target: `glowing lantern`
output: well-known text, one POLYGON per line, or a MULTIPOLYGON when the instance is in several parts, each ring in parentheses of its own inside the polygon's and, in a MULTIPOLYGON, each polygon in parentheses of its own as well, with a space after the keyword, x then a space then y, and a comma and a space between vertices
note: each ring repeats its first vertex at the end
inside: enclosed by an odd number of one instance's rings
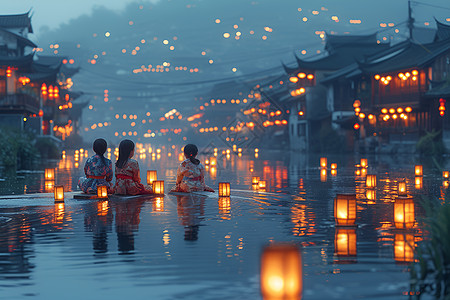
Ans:
POLYGON ((423 167, 420 165, 416 165, 415 168, 415 176, 423 176, 423 167))
POLYGON ((337 226, 354 226, 356 219, 356 194, 337 194, 334 200, 334 213, 335 221, 337 226))
POLYGON ((355 175, 357 176, 361 176, 361 170, 360 169, 356 169, 355 171, 355 175))
POLYGON ((210 166, 216 166, 217 164, 217 158, 215 157, 211 157, 210 160, 210 166))
POLYGON ((45 180, 55 180, 55 169, 48 168, 46 169, 45 170, 45 175, 44 173, 45 180))
POLYGON ((254 176, 252 178, 252 184, 259 184, 260 177, 254 176))
POLYGON ((376 175, 367 175, 366 180, 366 187, 369 188, 375 188, 377 185, 377 180, 376 175))
POLYGON ((228 182, 220 182, 218 191, 219 197, 229 197, 230 195, 230 183, 228 182))
POLYGON ((367 174, 367 169, 366 168, 362 168, 361 171, 361 175, 360 173, 361 177, 365 177, 367 174))
POLYGON ((153 211, 160 212, 164 212, 164 198, 162 197, 158 197, 153 200, 153 211))
POLYGON ((327 169, 321 169, 320 174, 321 183, 322 182, 326 182, 327 180, 327 169))
POLYGON ((422 189, 423 187, 423 177, 415 177, 415 188, 418 189, 422 189))
POLYGON ((264 190, 266 187, 266 181, 262 180, 262 181, 260 180, 258 184, 258 188, 262 190, 264 190))
POLYGON ((264 299, 301 299, 302 291, 302 261, 300 252, 297 246, 288 244, 274 244, 264 248, 261 260, 261 272, 260 276, 261 292, 264 299))
POLYGON ((54 187, 54 183, 56 183, 52 180, 50 181, 46 181, 44 182, 45 188, 44 186, 45 192, 53 192, 54 187))
POLYGON ((108 198, 107 189, 107 187, 103 185, 101 186, 97 186, 97 196, 99 199, 103 199, 108 198))
POLYGON ((366 192, 366 196, 367 200, 371 200, 372 201, 376 200, 376 190, 372 189, 368 189, 366 192))
POLYGON ((322 168, 326 168, 327 166, 327 159, 326 157, 322 157, 321 159, 320 157, 320 165, 322 168))
POLYGON ((335 235, 335 248, 334 254, 340 257, 356 256, 357 252, 357 244, 356 229, 352 228, 344 228, 336 228, 335 235))
POLYGON ((368 166, 368 164, 367 159, 362 158, 360 161, 360 164, 362 168, 367 168, 368 166))
POLYGON ((154 180, 152 185, 153 187, 153 193, 156 194, 164 194, 164 181, 162 181, 154 180))
POLYGON ((449 171, 443 171, 443 176, 442 174, 443 178, 447 178, 445 179, 449 178, 449 174, 450 176, 449 171))
POLYGON ((450 183, 448 180, 444 180, 446 181, 443 181, 443 188, 447 189, 449 187, 450 183))
POLYGON ((330 172, 332 176, 336 176, 337 174, 337 170, 336 169, 332 169, 330 172))
POLYGON ((64 202, 64 187, 62 186, 55 186, 54 189, 54 196, 55 202, 64 202))
POLYGON ((400 197, 395 200, 394 207, 394 224, 397 229, 408 229, 413 228, 415 220, 414 203, 412 198, 408 197, 400 197))
MULTIPOLYGON (((229 214, 230 214, 231 206, 230 197, 219 197, 218 202, 219 209, 219 213, 224 215, 229 214)), ((228 219, 229 218, 223 217, 221 218, 226 219, 228 219)))
POLYGON ((398 184, 398 195, 401 196, 406 196, 407 194, 407 186, 406 181, 399 181, 398 184))
POLYGON ((415 246, 414 239, 414 235, 410 234, 395 234, 394 239, 394 260, 400 263, 409 263, 414 261, 414 250, 415 246))
POLYGON ((337 164, 336 163, 332 163, 330 167, 331 167, 332 170, 336 170, 337 168, 337 164))
POLYGON ((153 182, 157 180, 157 171, 155 170, 148 170, 147 173, 147 183, 148 185, 152 185, 153 182))

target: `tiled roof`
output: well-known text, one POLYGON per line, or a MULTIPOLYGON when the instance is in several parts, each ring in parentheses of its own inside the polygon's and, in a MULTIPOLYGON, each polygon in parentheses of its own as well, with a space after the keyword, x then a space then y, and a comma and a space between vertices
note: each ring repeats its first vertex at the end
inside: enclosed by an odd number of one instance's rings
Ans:
POLYGON ((0 28, 28 28, 30 33, 34 33, 31 24, 31 18, 27 15, 29 14, 28 12, 23 14, 9 15, 0 15, 0 28))

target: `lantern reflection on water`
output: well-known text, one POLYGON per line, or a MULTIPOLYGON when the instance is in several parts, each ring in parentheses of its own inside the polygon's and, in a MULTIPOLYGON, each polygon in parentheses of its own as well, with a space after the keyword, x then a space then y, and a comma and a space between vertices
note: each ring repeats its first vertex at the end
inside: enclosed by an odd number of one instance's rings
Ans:
POLYGON ((45 181, 44 184, 45 185, 44 188, 45 192, 50 193, 48 192, 53 192, 54 187, 54 183, 56 183, 52 180, 50 181, 45 181))
POLYGON ((45 179, 45 180, 49 181, 47 180, 55 180, 55 169, 51 168, 46 168, 45 171, 44 175, 45 179))
POLYGON ((261 292, 264 299, 301 299, 302 291, 302 261, 300 251, 297 246, 289 244, 273 244, 264 248, 261 260, 261 272, 260 276, 261 292))
POLYGON ((62 203, 55 203, 54 210, 54 220, 56 224, 60 224, 63 223, 65 211, 65 205, 62 201, 62 203))
POLYGON ((423 187, 423 178, 421 177, 415 177, 415 188, 418 189, 422 189, 423 187))
POLYGON ((157 197, 153 199, 153 211, 158 212, 164 212, 164 198, 162 197, 157 197))
POLYGON ((334 213, 335 221, 337 226, 354 226, 356 219, 356 194, 337 194, 334 200, 334 213))
POLYGON ((336 169, 332 169, 330 172, 332 176, 337 176, 337 170, 336 169))
POLYGON ((368 189, 367 191, 366 189, 366 196, 367 200, 372 200, 372 201, 376 200, 376 190, 372 189, 368 189))
POLYGON ((219 185, 218 191, 219 197, 229 197, 230 195, 230 183, 228 182, 220 182, 219 185))
POLYGON ((326 157, 322 157, 321 159, 320 157, 320 167, 322 168, 326 168, 327 166, 327 159, 326 157))
POLYGON ((366 187, 369 188, 375 188, 377 185, 377 180, 376 175, 367 175, 366 180, 366 187))
POLYGON ((394 224, 397 229, 408 229, 413 228, 415 220, 414 202, 412 197, 400 197, 395 200, 394 207, 394 224))
POLYGON ((156 194, 164 194, 164 181, 162 181, 154 180, 152 185, 153 187, 153 193, 156 194))
POLYGON ((414 261, 414 247, 415 249, 414 235, 412 234, 395 234, 394 239, 394 258, 396 262, 403 263, 409 263, 414 261))
POLYGON ((335 231, 335 255, 340 256, 348 257, 349 256, 357 256, 357 244, 356 229, 352 228, 342 228, 337 227, 335 231))
POLYGON ((416 165, 415 168, 415 176, 423 176, 423 169, 422 165, 416 165))
POLYGON ((320 172, 320 178, 321 182, 326 182, 327 180, 327 169, 322 168, 320 172))
POLYGON ((107 187, 105 186, 97 186, 97 196, 99 199, 103 199, 108 198, 107 189, 107 187))
POLYGON ((109 204, 108 201, 98 201, 97 204, 97 215, 100 216, 106 216, 108 213, 109 208, 109 204))
POLYGON ((147 173, 147 183, 148 185, 152 185, 153 181, 156 181, 157 179, 157 171, 155 170, 148 170, 147 173))
POLYGON ((450 175, 449 172, 450 171, 443 171, 443 176, 442 174, 443 178, 448 179, 450 175))
POLYGON ((64 202, 64 187, 62 186, 55 186, 54 189, 54 196, 55 202, 64 202))
POLYGON ((224 219, 231 219, 225 215, 229 215, 231 210, 231 204, 230 197, 219 197, 218 201, 219 213, 224 216, 221 217, 224 219))
POLYGON ((407 194, 407 188, 406 181, 399 181, 398 184, 398 195, 401 196, 406 196, 407 194))
POLYGON ((252 184, 259 184, 260 177, 254 176, 252 178, 252 184))

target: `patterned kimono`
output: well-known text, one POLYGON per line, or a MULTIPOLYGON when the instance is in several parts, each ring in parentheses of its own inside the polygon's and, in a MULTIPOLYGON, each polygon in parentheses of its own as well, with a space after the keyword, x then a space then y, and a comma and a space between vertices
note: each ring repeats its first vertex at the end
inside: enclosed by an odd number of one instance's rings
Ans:
POLYGON ((106 165, 103 162, 101 156, 97 155, 88 158, 85 164, 84 170, 86 177, 80 177, 78 183, 79 188, 85 193, 96 194, 97 192, 97 186, 105 185, 108 189, 108 193, 112 193, 112 184, 111 182, 113 177, 112 164, 110 159, 104 158, 106 165))
POLYGON ((150 187, 146 187, 140 183, 140 173, 139 166, 137 161, 133 159, 129 159, 123 166, 122 168, 115 167, 116 183, 114 189, 114 194, 128 195, 149 194, 153 193, 150 187))
POLYGON ((177 173, 177 178, 180 174, 184 174, 181 183, 173 188, 172 191, 177 192, 185 192, 200 191, 204 191, 207 187, 204 180, 205 171, 204 166, 200 163, 197 165, 193 164, 190 159, 187 159, 182 162, 178 168, 177 173))

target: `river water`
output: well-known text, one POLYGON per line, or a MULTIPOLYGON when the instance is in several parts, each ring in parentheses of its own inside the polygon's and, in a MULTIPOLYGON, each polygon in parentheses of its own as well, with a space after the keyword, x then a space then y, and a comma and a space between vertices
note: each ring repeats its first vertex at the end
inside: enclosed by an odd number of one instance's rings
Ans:
MULTIPOLYGON (((66 199, 64 204, 54 204, 50 194, 51 184, 45 181, 43 171, 21 172, 0 181, 0 195, 29 194, 25 197, 0 197, 0 294, 7 299, 21 299, 27 296, 45 299, 172 299, 261 299, 259 283, 260 256, 264 245, 279 242, 291 242, 300 246, 303 260, 303 299, 393 299, 406 298, 409 280, 408 265, 413 259, 412 250, 424 236, 418 222, 423 215, 419 199, 445 197, 447 184, 436 164, 423 164, 423 177, 415 178, 414 165, 422 163, 415 157, 368 156, 368 168, 359 167, 361 156, 328 156, 327 171, 320 170, 320 156, 272 151, 244 151, 242 156, 218 151, 216 167, 208 167, 207 183, 217 190, 218 182, 231 182, 231 195, 229 199, 218 198, 217 193, 176 196, 166 194, 175 180, 179 150, 167 147, 158 155, 145 154, 135 155, 141 167, 141 178, 145 179, 147 170, 158 170, 158 178, 165 181, 166 195, 162 198, 106 201, 66 199), (415 222, 412 229, 396 229, 394 225, 394 203, 397 197, 398 181, 407 182, 408 194, 413 197, 415 222), (335 196, 342 193, 357 194, 357 228, 336 228, 333 213, 335 196), (252 175, 268 182, 265 190, 254 190, 251 183, 252 175), (366 175, 376 175, 377 188, 366 188, 366 175), (330 169, 330 163, 337 163, 336 175, 330 169)), ((66 156, 59 161, 45 163, 45 167, 56 167, 56 184, 64 185, 66 191, 75 191, 78 178, 82 173, 86 157, 67 151, 66 156)), ((203 164, 211 158, 212 154, 199 156, 203 164)))

